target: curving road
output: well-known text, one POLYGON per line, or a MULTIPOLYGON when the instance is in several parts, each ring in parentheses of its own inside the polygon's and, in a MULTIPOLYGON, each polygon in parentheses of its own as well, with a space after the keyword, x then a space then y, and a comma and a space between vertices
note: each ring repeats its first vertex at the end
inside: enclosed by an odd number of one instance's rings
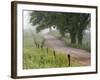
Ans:
POLYGON ((48 34, 46 34, 44 35, 45 41, 44 45, 49 48, 53 48, 54 50, 62 53, 69 54, 77 59, 81 65, 85 66, 89 66, 91 62, 89 61, 91 61, 90 58, 90 53, 84 50, 80 49, 78 49, 66 46, 63 41, 58 39, 52 35, 48 34))

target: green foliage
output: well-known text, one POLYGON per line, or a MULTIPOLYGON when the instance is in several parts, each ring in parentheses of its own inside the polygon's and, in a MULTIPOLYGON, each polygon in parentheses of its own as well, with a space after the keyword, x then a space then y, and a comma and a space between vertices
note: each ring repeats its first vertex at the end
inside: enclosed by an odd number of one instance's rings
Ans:
POLYGON ((44 29, 46 28, 55 27, 57 28, 55 29, 58 29, 62 36, 63 37, 65 37, 66 32, 69 33, 70 33, 71 43, 74 44, 76 43, 76 37, 78 41, 78 44, 82 44, 83 34, 84 30, 88 27, 87 26, 90 22, 90 14, 82 13, 71 13, 55 12, 37 11, 33 11, 30 15, 31 17, 30 22, 34 25, 38 25, 37 30, 36 28, 37 32, 39 32, 44 29))

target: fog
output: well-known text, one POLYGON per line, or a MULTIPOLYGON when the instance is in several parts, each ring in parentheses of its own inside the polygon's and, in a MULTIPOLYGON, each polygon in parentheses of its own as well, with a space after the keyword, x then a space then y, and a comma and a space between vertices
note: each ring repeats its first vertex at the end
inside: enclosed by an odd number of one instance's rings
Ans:
MULTIPOLYGON (((29 22, 30 20, 30 13, 33 11, 24 11, 23 16, 24 16, 23 21, 24 19, 23 23, 24 21, 24 27, 23 25, 24 29, 25 30, 29 30, 30 29, 35 32, 36 32, 36 26, 34 26, 29 22)), ((44 34, 49 32, 49 29, 48 28, 43 30, 40 32, 44 34)))

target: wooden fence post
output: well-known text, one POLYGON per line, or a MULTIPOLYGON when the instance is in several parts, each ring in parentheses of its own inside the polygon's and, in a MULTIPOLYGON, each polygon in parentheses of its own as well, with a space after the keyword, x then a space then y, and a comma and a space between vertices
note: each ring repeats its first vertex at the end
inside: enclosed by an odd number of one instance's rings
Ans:
POLYGON ((56 54, 54 49, 53 51, 53 54, 56 59, 56 54))
POLYGON ((69 63, 71 63, 70 60, 70 54, 68 54, 68 66, 72 65, 69 63))

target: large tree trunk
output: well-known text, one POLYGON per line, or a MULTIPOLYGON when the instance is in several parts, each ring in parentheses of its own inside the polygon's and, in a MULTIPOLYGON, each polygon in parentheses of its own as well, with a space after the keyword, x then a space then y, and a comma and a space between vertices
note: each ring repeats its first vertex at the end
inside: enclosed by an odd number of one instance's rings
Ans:
POLYGON ((78 41, 78 44, 82 45, 80 44, 82 44, 83 34, 82 32, 79 32, 77 37, 78 41))
POLYGON ((70 31, 71 43, 74 44, 76 43, 76 34, 73 30, 71 33, 70 31))

